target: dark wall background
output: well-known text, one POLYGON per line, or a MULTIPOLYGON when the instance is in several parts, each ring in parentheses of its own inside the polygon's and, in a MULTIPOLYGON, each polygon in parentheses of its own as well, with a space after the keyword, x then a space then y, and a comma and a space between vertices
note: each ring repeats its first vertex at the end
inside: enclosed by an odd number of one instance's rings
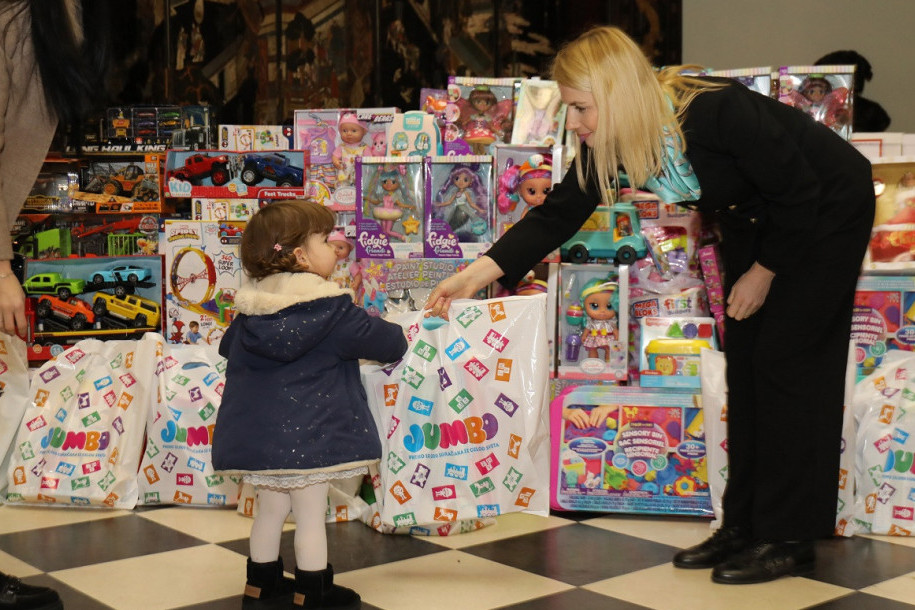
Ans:
POLYGON ((494 76, 547 76, 551 58, 560 45, 595 24, 616 24, 637 39, 655 65, 679 64, 681 56, 682 0, 131 0, 120 0, 115 22, 118 64, 111 74, 114 103, 131 104, 146 103, 211 104, 223 123, 279 123, 291 117, 293 108, 397 106, 405 110, 420 108, 419 92, 422 87, 444 88, 449 75, 494 76))

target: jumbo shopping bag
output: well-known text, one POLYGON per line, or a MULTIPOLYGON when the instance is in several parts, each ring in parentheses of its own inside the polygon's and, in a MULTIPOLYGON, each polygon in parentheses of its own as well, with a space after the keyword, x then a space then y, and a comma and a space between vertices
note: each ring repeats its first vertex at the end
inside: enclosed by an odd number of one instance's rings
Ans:
POLYGON ((147 437, 138 479, 140 504, 167 504, 205 506, 235 506, 239 500, 240 478, 214 474, 211 456, 213 429, 225 385, 226 359, 219 355, 218 346, 202 343, 187 345, 166 343, 163 338, 156 346, 155 390, 152 395, 147 424, 147 437))
POLYGON ((387 318, 407 328, 409 348, 402 361, 389 366, 363 365, 363 379, 383 443, 382 459, 372 488, 377 512, 370 523, 378 529, 409 528, 412 533, 448 534, 458 524, 518 511, 547 515, 549 490, 548 393, 548 339, 546 331, 546 294, 529 297, 455 301, 449 310, 449 322, 424 318, 423 312, 411 312, 387 318))
POLYGON ((0 504, 5 497, 7 484, 7 470, 11 456, 11 446, 28 403, 29 379, 27 349, 24 341, 19 337, 0 333, 0 504))
POLYGON ((129 509, 137 505, 137 475, 153 376, 151 365, 154 359, 155 341, 145 338, 141 340, 99 341, 91 338, 79 342, 39 368, 33 376, 29 395, 30 401, 18 430, 9 469, 8 502, 119 508, 129 509))

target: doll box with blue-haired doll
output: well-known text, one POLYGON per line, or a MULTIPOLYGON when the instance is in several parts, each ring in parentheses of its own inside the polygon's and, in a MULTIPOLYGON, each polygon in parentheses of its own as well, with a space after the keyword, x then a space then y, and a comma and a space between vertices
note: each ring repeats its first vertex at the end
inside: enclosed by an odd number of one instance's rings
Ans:
POLYGON ((557 378, 601 380, 611 382, 626 382, 628 377, 628 355, 629 277, 628 266, 617 266, 605 264, 559 264, 559 314, 557 347, 558 351, 557 378))
POLYGON ((423 208, 425 197, 425 171, 422 157, 360 157, 356 159, 356 180, 358 205, 356 209, 356 257, 361 258, 419 258, 423 256, 424 219, 423 208))
POLYGON ((488 250, 492 243, 492 156, 488 155, 427 156, 425 160, 427 178, 425 198, 425 223, 424 256, 428 258, 476 258, 488 250))

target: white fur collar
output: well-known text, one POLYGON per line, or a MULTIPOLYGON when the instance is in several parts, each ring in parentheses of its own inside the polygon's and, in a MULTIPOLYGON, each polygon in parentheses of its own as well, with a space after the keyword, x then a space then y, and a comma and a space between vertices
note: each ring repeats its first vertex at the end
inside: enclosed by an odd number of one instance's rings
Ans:
POLYGON ((268 276, 260 280, 244 279, 236 295, 235 306, 240 313, 251 315, 265 315, 274 313, 295 304, 333 296, 348 295, 353 298, 352 290, 340 288, 337 284, 312 273, 303 272, 301 273, 280 273, 268 276))

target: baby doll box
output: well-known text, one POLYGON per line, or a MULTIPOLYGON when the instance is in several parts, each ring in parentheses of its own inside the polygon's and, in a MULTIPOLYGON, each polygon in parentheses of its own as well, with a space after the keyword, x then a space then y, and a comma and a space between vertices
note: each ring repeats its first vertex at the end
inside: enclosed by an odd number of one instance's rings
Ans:
POLYGON ((864 273, 910 273, 915 270, 915 156, 871 158, 876 201, 875 219, 871 237, 862 267, 864 273))
POLYGON ((425 181, 423 157, 387 157, 357 157, 356 162, 357 207, 356 212, 356 254, 358 258, 422 258, 423 254, 425 181))
POLYGON ((492 155, 455 155, 426 157, 425 161, 426 171, 424 256, 428 258, 476 258, 488 250, 492 243, 492 155))
POLYGON ((700 354, 702 349, 718 349, 718 343, 715 337, 715 319, 710 317, 680 317, 674 318, 646 317, 641 319, 641 340, 639 373, 641 387, 685 388, 696 389, 701 388, 700 373, 700 354))
POLYGON ((514 145, 551 146, 562 143, 567 109, 566 105, 562 103, 557 81, 533 78, 521 80, 514 123, 510 142, 514 145))
POLYGON ((633 387, 571 385, 562 390, 551 403, 551 507, 558 510, 578 510, 621 513, 668 514, 712 516, 708 479, 703 413, 698 395, 691 391, 655 390, 633 387))
POLYGON ((274 152, 219 151, 205 150, 188 151, 168 150, 164 177, 166 196, 184 198, 188 197, 217 198, 229 197, 274 199, 301 198, 305 196, 304 180, 309 161, 308 151, 295 150, 274 152))
POLYGON ((778 101, 799 108, 817 121, 827 126, 846 139, 850 138, 852 130, 854 65, 827 65, 809 66, 783 66, 779 68, 778 87, 778 101))

